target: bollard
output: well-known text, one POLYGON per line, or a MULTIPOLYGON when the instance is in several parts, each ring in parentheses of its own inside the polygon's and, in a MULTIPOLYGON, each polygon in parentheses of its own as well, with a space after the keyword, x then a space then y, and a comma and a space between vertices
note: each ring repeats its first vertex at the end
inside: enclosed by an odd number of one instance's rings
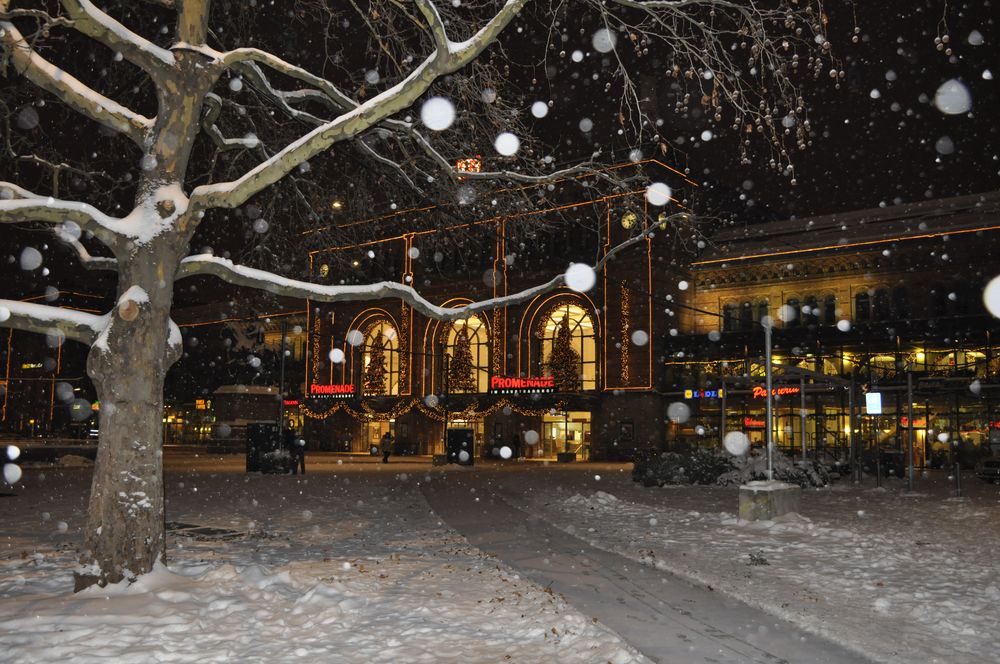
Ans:
POLYGON ((960 474, 961 472, 960 462, 956 459, 954 465, 955 487, 955 495, 958 497, 962 497, 961 478, 960 474))

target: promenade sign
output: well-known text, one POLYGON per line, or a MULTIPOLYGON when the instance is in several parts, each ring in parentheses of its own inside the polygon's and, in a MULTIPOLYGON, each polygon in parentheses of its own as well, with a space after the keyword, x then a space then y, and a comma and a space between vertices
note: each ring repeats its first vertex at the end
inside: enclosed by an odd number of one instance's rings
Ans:
POLYGON ((551 376, 533 377, 518 377, 492 376, 490 380, 490 392, 496 394, 550 393, 555 391, 555 378, 551 376))

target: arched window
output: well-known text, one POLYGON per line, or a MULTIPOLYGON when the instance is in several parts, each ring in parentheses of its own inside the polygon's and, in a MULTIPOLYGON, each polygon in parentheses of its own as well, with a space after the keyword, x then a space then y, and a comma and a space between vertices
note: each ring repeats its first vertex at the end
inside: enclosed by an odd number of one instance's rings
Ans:
POLYGON ((454 322, 444 330, 447 335, 445 352, 450 356, 449 365, 449 392, 458 393, 483 393, 488 390, 489 370, 489 341, 485 325, 477 315, 467 319, 454 322), (467 345, 467 351, 462 349, 467 345), (467 363, 466 367, 461 365, 467 363))
POLYGON ((739 329, 743 331, 748 331, 752 329, 753 325, 753 315, 754 313, 752 303, 748 301, 745 301, 741 303, 739 311, 739 329))
POLYGON ((865 322, 871 320, 871 297, 866 290, 855 295, 855 320, 858 322, 865 322))
POLYGON ((728 332, 732 332, 738 330, 738 322, 739 318, 737 305, 733 304, 728 304, 723 306, 723 331, 728 332))
MULTIPOLYGON (((563 320, 566 319, 570 337, 570 346, 576 353, 579 362, 580 390, 595 390, 597 386, 597 366, 595 333, 593 321, 584 309, 570 302, 566 302, 552 310, 544 322, 541 332, 542 340, 540 361, 544 364, 550 358, 563 320)), ((552 375, 551 369, 545 368, 544 375, 552 375)))
POLYGON ((788 319, 784 322, 786 327, 798 327, 802 322, 803 313, 800 306, 800 302, 798 298, 791 298, 786 301, 786 311, 788 319))
POLYGON ((831 294, 824 297, 823 310, 823 320, 825 324, 832 325, 838 323, 837 319, 836 304, 837 300, 835 295, 831 294))
POLYGON ((388 320, 383 319, 373 323, 365 329, 362 362, 362 391, 365 396, 399 395, 399 340, 395 329, 388 320))

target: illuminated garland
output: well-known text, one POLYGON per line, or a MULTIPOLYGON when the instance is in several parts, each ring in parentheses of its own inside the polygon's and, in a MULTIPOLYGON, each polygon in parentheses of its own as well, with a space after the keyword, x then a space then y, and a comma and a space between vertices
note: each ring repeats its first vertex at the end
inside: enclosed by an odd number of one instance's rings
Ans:
POLYGON ((631 301, 630 291, 623 280, 621 283, 621 335, 620 339, 621 373, 621 382, 623 386, 627 386, 630 381, 629 348, 629 337, 631 301))
MULTIPOLYGON (((413 398, 406 401, 402 401, 387 412, 377 412, 366 402, 362 402, 360 412, 351 407, 347 402, 338 402, 325 411, 317 412, 304 405, 300 406, 303 415, 315 420, 324 420, 342 410, 359 422, 377 422, 393 420, 409 412, 415 407, 424 415, 439 422, 444 421, 444 411, 440 408, 429 408, 422 399, 413 398)), ((504 398, 481 411, 477 400, 462 410, 449 412, 449 420, 474 420, 489 417, 505 408, 524 416, 540 417, 555 411, 565 411, 567 403, 563 400, 551 407, 535 409, 522 407, 504 398)))

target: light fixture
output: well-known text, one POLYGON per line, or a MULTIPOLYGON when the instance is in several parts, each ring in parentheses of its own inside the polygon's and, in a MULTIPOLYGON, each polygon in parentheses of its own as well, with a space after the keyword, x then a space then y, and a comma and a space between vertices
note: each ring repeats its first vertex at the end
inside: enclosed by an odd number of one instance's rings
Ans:
POLYGON ((621 218, 621 225, 624 229, 628 230, 633 228, 638 222, 638 215, 633 211, 626 211, 621 218))
POLYGON ((339 210, 341 209, 343 205, 341 201, 339 200, 335 200, 331 202, 331 208, 335 210, 339 210))
POLYGON ((327 264, 322 264, 320 267, 319 271, 319 275, 324 278, 328 276, 329 272, 329 265, 327 264))

